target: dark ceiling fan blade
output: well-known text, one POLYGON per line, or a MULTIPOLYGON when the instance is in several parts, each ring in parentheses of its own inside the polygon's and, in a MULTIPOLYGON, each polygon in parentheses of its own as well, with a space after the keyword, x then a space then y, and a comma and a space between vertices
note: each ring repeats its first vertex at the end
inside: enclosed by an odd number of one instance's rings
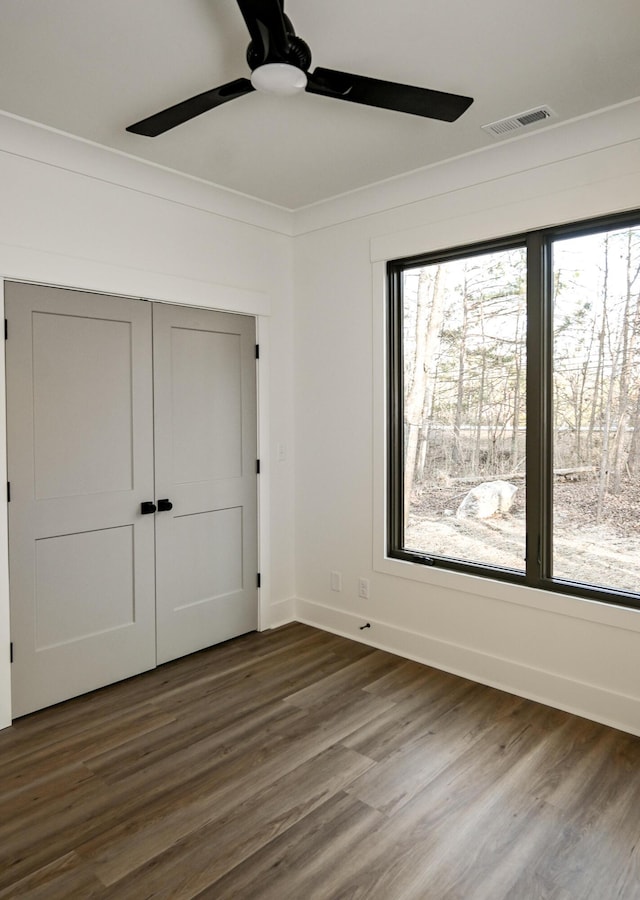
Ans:
POLYGON ((236 0, 249 32, 252 42, 252 59, 255 65, 260 65, 269 61, 276 61, 286 58, 289 47, 289 41, 287 35, 287 27, 283 11, 283 0, 236 0))
POLYGON ((306 91, 311 93, 362 104, 450 122, 455 121, 473 103, 473 98, 380 80, 324 68, 316 68, 309 78, 306 91))
POLYGON ((155 137, 215 107, 252 92, 254 89, 249 79, 241 78, 197 95, 179 103, 127 127, 125 131, 150 137, 155 137))

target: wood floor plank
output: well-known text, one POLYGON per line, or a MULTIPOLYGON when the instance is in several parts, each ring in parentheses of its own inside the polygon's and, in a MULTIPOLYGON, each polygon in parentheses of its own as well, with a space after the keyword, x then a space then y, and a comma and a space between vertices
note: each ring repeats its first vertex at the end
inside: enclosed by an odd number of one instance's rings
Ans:
POLYGON ((161 780, 166 790, 176 781, 184 779, 184 772, 188 770, 192 778, 199 770, 209 768, 215 759, 215 754, 226 757, 231 753, 238 752, 258 739, 267 737, 277 723, 303 717, 303 712, 280 704, 267 703, 261 707, 252 708, 247 712, 239 706, 229 722, 212 715, 208 704, 192 713, 181 715, 163 729, 158 730, 155 743, 143 737, 87 758, 85 765, 108 783, 115 785, 123 783, 138 791, 155 780, 161 780))
POLYGON ((261 634, 251 634, 25 718, 0 734, 0 898, 166 898, 181 900, 498 900, 634 900, 640 899, 640 739, 298 623, 261 634))
POLYGON ((10 795, 6 794, 1 800, 2 817, 0 821, 0 847, 7 834, 17 829, 28 828, 31 820, 42 815, 48 816, 56 803, 63 801, 69 794, 80 791, 94 779, 94 774, 81 764, 56 768, 48 778, 31 781, 27 780, 21 790, 15 791, 10 795))
POLYGON ((460 679, 460 684, 453 690, 428 702, 416 698, 400 702, 377 720, 385 725, 384 729, 375 730, 376 722, 369 724, 346 740, 345 744, 382 762, 397 753, 406 753, 414 744, 439 735, 443 729, 454 728, 459 720, 458 730, 466 735, 469 742, 504 715, 508 715, 522 703, 522 699, 496 690, 491 706, 487 708, 486 695, 481 686, 460 679))
POLYGON ((458 843, 458 833, 462 830, 472 808, 482 809, 497 784, 508 775, 514 765, 534 752, 549 729, 549 709, 533 706, 530 710, 524 702, 510 715, 505 717, 458 757, 390 818, 386 817, 360 844, 353 848, 353 854, 338 880, 338 872, 332 876, 337 897, 369 897, 381 900, 388 898, 429 897, 440 898, 438 893, 429 894, 429 881, 438 870, 438 863, 445 851, 455 853, 458 843))
POLYGON ((456 814, 452 809, 439 821, 437 841, 427 855, 420 853, 415 846, 409 849, 401 867, 388 874, 387 889, 418 898, 427 884, 437 897, 465 897, 475 892, 479 897, 508 896, 514 877, 514 867, 504 864, 513 849, 519 868, 526 868, 536 856, 557 816, 541 795, 533 802, 527 790, 530 771, 548 767, 556 754, 556 744, 564 743, 567 727, 550 727, 546 717, 516 739, 526 743, 526 752, 513 754, 510 764, 504 765, 507 760, 487 759, 487 766, 491 771, 491 783, 479 792, 465 790, 465 808, 456 814), (530 839, 538 823, 542 824, 538 842, 530 839))
MULTIPOLYGON (((606 757, 614 750, 620 736, 585 720, 568 720, 551 734, 546 744, 544 761, 529 771, 525 784, 519 792, 524 815, 530 820, 526 829, 495 861, 489 873, 481 878, 477 870, 473 873, 478 897, 489 899, 501 893, 523 899, 532 896, 563 896, 565 890, 554 877, 554 857, 561 855, 560 868, 568 879, 568 887, 575 887, 576 880, 569 859, 574 844, 580 841, 581 830, 578 820, 570 817, 558 801, 570 794, 580 799, 574 809, 579 814, 589 806, 589 782, 596 761, 606 757), (530 810, 537 811, 532 817, 530 810)), ((512 812, 518 812, 512 802, 509 807, 512 812)))
POLYGON ((258 898, 262 900, 281 900, 286 897, 320 900, 340 896, 334 889, 357 846, 368 837, 384 818, 378 812, 343 793, 339 792, 304 818, 281 834, 270 840, 261 848, 197 896, 199 900, 258 898), (335 881, 333 873, 340 873, 335 881))
POLYGON ((384 758, 377 766, 363 775, 347 789, 350 794, 386 814, 393 815, 467 750, 475 744, 489 728, 495 728, 495 722, 524 702, 517 698, 504 695, 496 705, 494 715, 488 720, 486 716, 486 701, 481 694, 476 694, 465 704, 463 715, 458 706, 433 718, 421 732, 420 736, 408 739, 402 747, 384 758))
POLYGON ((218 663, 208 670, 199 671, 192 681, 169 685, 153 702, 161 708, 168 708, 174 713, 181 712, 196 704, 201 704, 209 700, 216 703, 216 716, 224 712, 225 702, 246 702, 262 690, 266 699, 267 688, 275 686, 274 699, 291 692, 297 685, 298 672, 316 672, 321 675, 328 666, 331 672, 344 664, 331 651, 316 643, 306 642, 297 650, 293 660, 287 647, 252 660, 236 661, 227 670, 218 663), (288 657, 291 670, 283 663, 288 657))
POLYGON ((288 694, 285 699, 287 703, 305 708, 309 708, 319 703, 326 704, 335 697, 339 697, 345 689, 351 691, 364 688, 381 675, 393 670, 398 665, 398 657, 383 651, 375 650, 366 656, 344 665, 334 672, 302 688, 288 694))
POLYGON ((364 689, 378 696, 382 696, 397 702, 419 697, 424 700, 432 696, 439 696, 456 688, 460 682, 458 677, 445 672, 430 668, 410 660, 405 661, 396 658, 396 664, 388 671, 367 685, 364 689))
MULTIPOLYGON (((247 748, 240 747, 223 751, 220 757, 207 760, 207 769, 198 777, 182 774, 174 790, 150 798, 111 828, 105 830, 96 838, 82 845, 79 850, 86 858, 99 858, 101 870, 105 872, 110 860, 126 860, 127 870, 141 865, 170 847, 179 839, 218 820, 238 805, 338 743, 339 739, 366 718, 374 716, 386 707, 387 702, 361 693, 358 701, 346 702, 347 710, 341 709, 326 717, 302 716, 292 707, 292 720, 284 724, 276 723, 270 736, 262 735, 259 743, 251 742, 247 748)), ((120 783, 119 788, 129 792, 137 789, 137 783, 120 783)))
POLYGON ((189 696, 177 699, 172 688, 156 700, 156 705, 172 716, 172 720, 158 735, 158 741, 152 746, 147 740, 130 741, 118 748, 87 758, 93 768, 105 777, 125 778, 134 769, 151 764, 155 757, 168 756, 182 745, 197 739, 198 735, 221 734, 226 729, 251 718, 258 721, 262 711, 275 701, 290 693, 291 685, 309 684, 342 666, 344 662, 321 647, 302 647, 293 660, 276 659, 275 672, 264 668, 264 658, 252 665, 250 683, 245 671, 230 673, 224 678, 218 675, 204 686, 202 677, 197 680, 189 696))
POLYGON ((114 694, 114 688, 104 688, 89 695, 69 701, 16 720, 12 727, 2 732, 2 756, 8 766, 12 760, 17 760, 19 766, 26 755, 35 756, 43 749, 46 754, 51 752, 52 747, 69 748, 74 744, 93 739, 101 731, 117 730, 124 716, 132 720, 146 716, 157 716, 161 713, 152 702, 138 702, 135 678, 117 686, 126 691, 128 700, 126 710, 122 709, 121 703, 114 694))
POLYGON ((69 898, 82 898, 88 900, 102 896, 104 888, 91 870, 80 859, 72 852, 35 871, 6 889, 0 891, 0 900, 19 897, 23 900, 69 900, 69 898))
POLYGON ((544 878, 557 891, 576 891, 579 897, 632 897, 632 887, 640 893, 639 851, 640 847, 640 781, 635 740, 613 731, 603 731, 590 723, 585 723, 586 732, 595 732, 596 740, 559 783, 548 799, 556 815, 562 810, 563 840, 547 846, 533 862, 530 872, 524 872, 513 888, 521 894, 530 887, 530 879, 544 878), (616 765, 611 765, 611 757, 616 757, 616 765))
MULTIPOLYGON (((0 845, 0 888, 6 888, 14 882, 26 878, 32 872, 45 868, 74 850, 88 835, 99 832, 99 815, 108 809, 114 814, 119 805, 103 782, 95 777, 76 791, 72 791, 51 804, 48 810, 43 810, 36 816, 18 816, 4 828, 0 845)), ((122 815, 126 807, 123 803, 116 814, 122 815)))
POLYGON ((416 740, 421 739, 435 727, 439 717, 443 715, 464 717, 469 703, 478 695, 478 685, 458 678, 458 682, 451 690, 445 691, 440 695, 431 693, 424 697, 418 696, 391 703, 387 712, 365 724, 345 740, 345 745, 381 761, 416 740))
POLYGON ((205 889, 254 852, 304 818, 332 797, 354 778, 374 764, 372 760, 345 748, 334 746, 329 748, 231 809, 223 816, 174 843, 158 858, 149 858, 149 863, 123 878, 121 860, 115 868, 113 859, 93 858, 89 861, 104 883, 115 885, 113 896, 123 900, 137 900, 143 891, 159 898, 190 898, 205 889))
POLYGON ((145 709, 144 711, 132 713, 121 712, 120 716, 113 716, 109 722, 97 725, 95 729, 88 729, 72 739, 65 740, 60 738, 50 746, 43 745, 30 753, 26 748, 21 756, 8 761, 4 764, 0 784, 0 801, 23 788, 25 784, 32 784, 39 780, 44 779, 61 768, 82 762, 86 758, 96 753, 128 743, 132 738, 144 735, 147 740, 151 740, 150 735, 163 726, 174 721, 174 716, 154 709, 145 709))

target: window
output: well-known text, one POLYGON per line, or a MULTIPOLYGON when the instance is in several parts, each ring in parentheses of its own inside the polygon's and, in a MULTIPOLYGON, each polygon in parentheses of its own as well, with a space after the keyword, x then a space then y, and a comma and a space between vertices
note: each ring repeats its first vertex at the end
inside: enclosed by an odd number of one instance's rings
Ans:
POLYGON ((640 212, 600 221, 539 231, 509 239, 388 263, 388 555, 392 557, 640 607, 640 212))

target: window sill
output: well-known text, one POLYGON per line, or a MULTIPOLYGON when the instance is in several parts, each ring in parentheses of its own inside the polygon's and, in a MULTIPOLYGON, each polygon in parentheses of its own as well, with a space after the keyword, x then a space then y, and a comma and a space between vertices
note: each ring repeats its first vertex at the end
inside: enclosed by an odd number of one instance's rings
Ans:
POLYGON ((374 561, 374 570, 383 574, 401 578, 449 591, 454 591, 492 600, 515 604, 540 611, 596 623, 611 627, 640 633, 640 610, 591 599, 553 592, 466 573, 449 571, 441 568, 394 559, 384 555, 374 561))

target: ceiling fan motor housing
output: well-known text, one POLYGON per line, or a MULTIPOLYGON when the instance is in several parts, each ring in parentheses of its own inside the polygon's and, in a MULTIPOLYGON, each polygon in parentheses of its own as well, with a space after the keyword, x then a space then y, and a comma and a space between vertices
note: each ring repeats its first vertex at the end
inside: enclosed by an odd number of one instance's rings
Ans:
POLYGON ((260 50, 255 50, 253 41, 248 45, 246 57, 249 67, 252 71, 266 63, 286 63, 307 72, 310 67, 312 59, 311 51, 307 43, 294 33, 287 34, 288 48, 284 57, 271 48, 265 60, 260 50))

